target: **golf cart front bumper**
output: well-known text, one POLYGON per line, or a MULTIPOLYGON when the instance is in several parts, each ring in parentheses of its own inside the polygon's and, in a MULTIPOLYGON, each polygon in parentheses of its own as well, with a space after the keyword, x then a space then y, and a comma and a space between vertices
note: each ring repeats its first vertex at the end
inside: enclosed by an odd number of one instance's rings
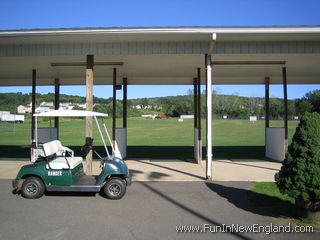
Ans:
POLYGON ((12 182, 12 186, 14 190, 15 189, 18 191, 21 189, 23 182, 24 179, 20 179, 18 180, 14 179, 12 182))
POLYGON ((132 181, 132 177, 130 173, 125 177, 125 178, 127 185, 127 186, 131 185, 132 181))

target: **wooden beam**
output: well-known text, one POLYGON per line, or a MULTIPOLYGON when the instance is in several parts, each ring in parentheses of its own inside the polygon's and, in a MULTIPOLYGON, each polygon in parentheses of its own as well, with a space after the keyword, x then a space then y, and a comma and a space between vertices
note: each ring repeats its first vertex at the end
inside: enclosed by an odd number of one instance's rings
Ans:
POLYGON ((123 128, 127 128, 127 78, 123 78, 123 128))
MULTIPOLYGON (((61 63, 53 62, 55 63, 51 63, 51 67, 73 67, 84 66, 88 66, 87 64, 89 63, 85 62, 59 62, 61 63)), ((97 66, 123 66, 124 63, 122 62, 93 62, 92 65, 97 66)), ((94 56, 92 55, 87 55, 90 56, 94 56)))
POLYGON ((284 101, 284 119, 285 137, 285 148, 287 151, 288 145, 288 106, 287 89, 287 78, 286 67, 284 67, 282 68, 283 78, 283 83, 284 101))
MULTIPOLYGON (((55 106, 55 110, 58 110, 60 105, 60 82, 59 78, 55 78, 54 82, 55 86, 55 100, 54 102, 55 106)), ((60 118, 56 117, 54 119, 54 126, 57 130, 57 139, 59 139, 59 119, 60 118)))
POLYGON ((216 61, 211 64, 219 66, 224 65, 226 66, 231 65, 284 65, 287 63, 284 61, 216 61))
POLYGON ((37 81, 36 69, 33 69, 32 72, 32 107, 31 111, 32 113, 31 130, 31 136, 32 144, 35 144, 35 116, 34 118, 36 103, 36 79, 37 81))
MULTIPOLYGON (((86 110, 88 111, 92 111, 93 109, 93 76, 94 56, 92 55, 87 55, 86 72, 86 110)), ((92 146, 89 146, 92 144, 93 134, 93 128, 92 130, 93 121, 92 117, 86 117, 86 143, 88 143, 89 147, 88 152, 86 156, 86 172, 89 174, 93 173, 92 172, 92 156, 93 158, 92 146)))

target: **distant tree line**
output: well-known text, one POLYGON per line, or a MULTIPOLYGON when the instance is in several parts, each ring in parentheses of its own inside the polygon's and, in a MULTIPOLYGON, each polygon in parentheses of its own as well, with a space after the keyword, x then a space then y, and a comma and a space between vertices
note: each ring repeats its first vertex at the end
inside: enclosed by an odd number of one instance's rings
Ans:
MULTIPOLYGON (((188 95, 161 97, 132 99, 128 100, 128 117, 140 116, 143 114, 153 114, 166 115, 172 117, 178 117, 181 115, 189 115, 194 113, 193 90, 188 90, 188 95)), ((244 97, 233 94, 233 95, 218 94, 214 90, 212 104, 213 114, 217 117, 221 117, 225 115, 229 118, 247 118, 251 115, 264 116, 265 112, 265 99, 260 97, 244 97)), ((307 93, 300 99, 288 100, 288 114, 291 119, 295 116, 301 116, 306 112, 316 112, 320 113, 320 90, 315 90, 307 93)), ((31 102, 31 94, 13 93, 0 93, 0 111, 8 111, 15 112, 18 105, 25 105, 31 102)), ((270 119, 278 119, 283 117, 284 110, 283 99, 277 98, 270 98, 270 119)), ((94 97, 94 110, 97 111, 107 113, 112 117, 112 106, 113 108, 112 98, 105 99, 94 97)), ((81 103, 85 103, 85 97, 61 94, 60 97, 60 102, 81 103)), ((47 102, 54 102, 54 93, 47 94, 37 94, 36 99, 37 105, 44 101, 47 102)), ((203 92, 201 95, 201 113, 204 117, 206 110, 206 96, 203 92)), ((116 104, 117 108, 117 117, 122 117, 122 100, 117 100, 116 104)))

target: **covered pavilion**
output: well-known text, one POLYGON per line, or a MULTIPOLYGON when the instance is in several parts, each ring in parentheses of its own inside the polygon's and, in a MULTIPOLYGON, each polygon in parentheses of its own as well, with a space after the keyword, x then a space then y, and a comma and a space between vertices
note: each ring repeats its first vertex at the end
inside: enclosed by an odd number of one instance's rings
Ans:
MULTIPOLYGON (((123 85, 123 127, 117 127, 114 113, 112 137, 116 154, 126 158, 127 132, 127 85, 151 84, 180 85, 190 84, 194 86, 195 93, 194 142, 194 157, 198 163, 202 160, 202 154, 206 159, 206 177, 210 179, 214 173, 211 168, 212 154, 212 84, 265 84, 265 99, 266 157, 279 161, 283 160, 288 145, 287 88, 287 84, 320 84, 320 27, 315 26, 291 27, 165 27, 111 28, 59 29, 10 30, 0 30, 0 86, 32 86, 32 111, 35 112, 35 100, 36 86, 55 85, 55 108, 59 108, 59 94, 61 85, 86 85, 87 99, 87 110, 93 110, 93 85, 113 85, 113 112, 116 112, 116 90, 118 85, 123 85), (269 84, 282 84, 284 95, 284 128, 270 128, 269 123, 269 84), (206 85, 206 131, 206 153, 202 153, 200 102, 200 85, 206 85)), ((87 118, 86 136, 89 140, 92 136, 92 119, 87 118)), ((92 153, 87 156, 87 169, 91 169, 92 153)), ((35 142, 33 118, 32 125, 32 142, 35 142)), ((58 134, 59 123, 56 118, 55 127, 58 134)))

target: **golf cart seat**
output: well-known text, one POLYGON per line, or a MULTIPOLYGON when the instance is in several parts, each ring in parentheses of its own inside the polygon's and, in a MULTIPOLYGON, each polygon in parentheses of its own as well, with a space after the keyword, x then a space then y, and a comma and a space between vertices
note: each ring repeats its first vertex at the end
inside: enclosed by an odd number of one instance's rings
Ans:
POLYGON ((55 170, 68 169, 72 169, 74 168, 83 162, 83 161, 82 157, 73 157, 73 153, 71 157, 68 157, 64 155, 66 154, 61 155, 61 145, 60 141, 56 140, 42 144, 44 154, 44 156, 48 161, 47 168, 50 168, 55 170))
POLYGON ((66 156, 67 153, 69 153, 71 157, 74 157, 74 151, 71 149, 67 147, 63 146, 62 145, 60 141, 58 140, 53 140, 55 141, 51 141, 56 145, 57 149, 58 147, 57 152, 57 156, 66 156))

